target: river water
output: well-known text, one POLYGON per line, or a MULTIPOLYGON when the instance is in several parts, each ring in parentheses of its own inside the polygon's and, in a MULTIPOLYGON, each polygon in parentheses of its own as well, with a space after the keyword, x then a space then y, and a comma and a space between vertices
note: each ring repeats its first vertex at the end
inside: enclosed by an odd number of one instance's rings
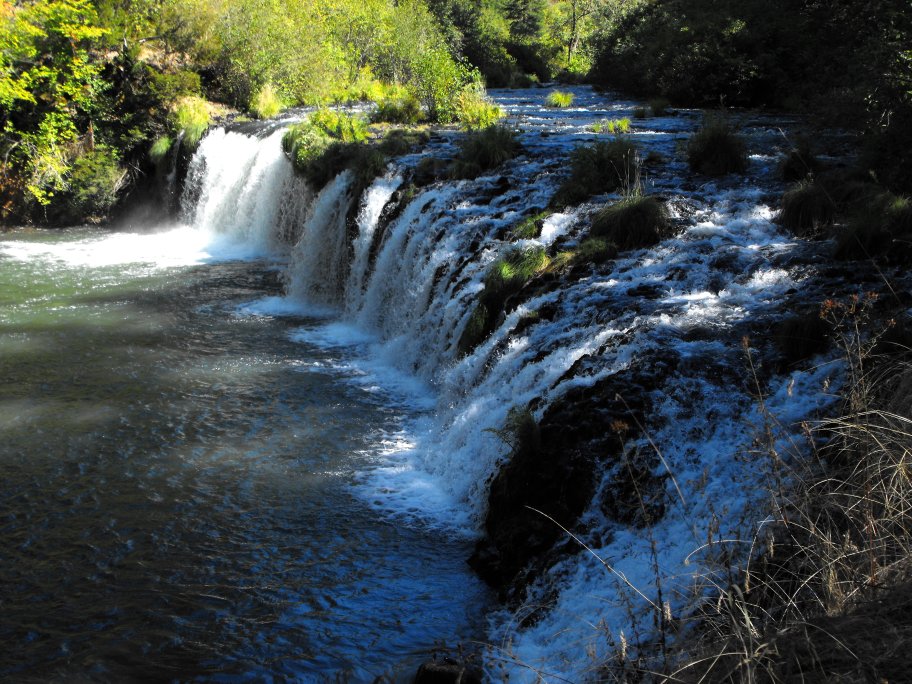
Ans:
POLYGON ((0 473, 0 642, 0 679, 209 679, 370 681, 379 674, 410 676, 432 646, 476 637, 487 595, 464 564, 470 549, 466 539, 384 519, 352 491, 353 476, 413 409, 407 397, 393 396, 339 372, 341 352, 292 341, 289 332, 308 328, 308 318, 260 316, 243 305, 280 293, 277 271, 266 262, 212 259, 183 233, 120 234, 78 229, 13 233, 0 242, 0 473))

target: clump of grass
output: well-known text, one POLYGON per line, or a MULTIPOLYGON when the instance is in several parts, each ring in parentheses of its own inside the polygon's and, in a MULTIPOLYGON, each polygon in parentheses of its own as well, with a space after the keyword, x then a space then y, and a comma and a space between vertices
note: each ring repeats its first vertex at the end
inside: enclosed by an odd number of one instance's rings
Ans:
POLYGON ((706 119, 702 127, 690 139, 687 149, 688 162, 693 171, 710 176, 720 176, 732 173, 743 173, 747 167, 746 146, 741 138, 724 118, 713 116, 706 119))
POLYGON ((174 142, 173 138, 167 135, 163 135, 156 138, 151 147, 149 153, 150 160, 157 166, 161 165, 165 160, 174 142))
POLYGON ((598 141, 592 145, 576 147, 570 154, 570 176, 558 189, 554 201, 559 204, 578 204, 593 195, 611 192, 629 185, 637 176, 637 151, 635 145, 628 139, 621 137, 608 141, 598 141))
POLYGON ((371 121, 376 123, 415 124, 422 120, 423 114, 420 103, 416 97, 408 92, 404 94, 379 101, 376 109, 371 115, 371 121))
POLYGON ((183 144, 190 149, 195 149, 211 124, 211 118, 208 103, 202 98, 194 96, 185 96, 178 100, 171 114, 172 123, 176 130, 183 133, 183 144))
POLYGON ((855 214, 846 228, 837 237, 835 256, 840 259, 864 259, 884 255, 897 262, 907 263, 912 255, 912 203, 909 199, 886 192, 882 192, 858 207, 855 214))
POLYGON ((457 345, 461 354, 467 354, 491 334, 495 328, 508 298, 517 293, 535 276, 543 271, 549 266, 550 260, 544 248, 538 246, 525 249, 513 249, 493 263, 486 272, 484 279, 484 288, 457 345))
POLYGON ((811 148, 809 141, 802 139, 793 147, 786 154, 779 162, 778 169, 780 177, 787 182, 798 182, 815 175, 820 171, 821 165, 811 148))
POLYGON ((483 90, 469 87, 465 89, 457 96, 455 105, 456 109, 456 117, 464 129, 471 131, 485 129, 495 125, 503 118, 504 112, 499 106, 486 97, 483 90))
POLYGON ((614 135, 629 133, 631 126, 631 120, 628 118, 622 118, 620 119, 604 119, 592 125, 592 130, 596 133, 606 133, 614 135))
POLYGON ((644 195, 633 195, 624 198, 618 202, 599 211, 592 220, 591 235, 595 237, 604 238, 617 246, 621 250, 639 249, 657 244, 671 233, 671 223, 667 209, 663 201, 654 196, 644 195))
POLYGON ((459 142, 459 154, 451 166, 450 175, 455 178, 474 178, 486 171, 496 168, 507 161, 517 156, 522 150, 515 133, 510 127, 496 125, 477 131, 472 131, 466 134, 459 142))
POLYGON ((790 365, 807 359, 826 350, 829 346, 831 328, 829 324, 814 312, 810 312, 806 315, 798 315, 787 318, 778 323, 773 332, 773 339, 785 362, 790 365))
POLYGON ((594 237, 583 239, 578 248, 573 256, 573 261, 579 263, 585 263, 600 264, 615 258, 618 253, 618 246, 606 239, 594 237))
POLYGON ((544 220, 552 213, 548 211, 542 211, 534 214, 523 219, 513 226, 509 233, 511 240, 534 239, 540 237, 544 222, 544 220))
POLYGON ((633 115, 635 119, 640 119, 640 120, 648 118, 648 109, 644 106, 638 106, 633 110, 633 115))
POLYGON ((548 95, 545 101, 545 106, 552 108, 567 108, 572 105, 574 98, 574 93, 555 90, 548 95))
POLYGON ((836 206, 829 192, 821 183, 813 181, 802 181, 786 192, 783 197, 781 209, 778 218, 779 223, 797 235, 804 236, 818 233, 824 228, 832 225, 836 215, 836 206))
POLYGON ((253 96, 249 104, 248 108, 251 114, 258 119, 265 119, 273 117, 280 113, 284 109, 284 105, 274 87, 269 83, 265 83, 253 96))
POLYGON ((380 151, 389 156, 401 156, 428 142, 430 136, 426 130, 410 129, 394 129, 387 132, 384 136, 379 145, 380 151))

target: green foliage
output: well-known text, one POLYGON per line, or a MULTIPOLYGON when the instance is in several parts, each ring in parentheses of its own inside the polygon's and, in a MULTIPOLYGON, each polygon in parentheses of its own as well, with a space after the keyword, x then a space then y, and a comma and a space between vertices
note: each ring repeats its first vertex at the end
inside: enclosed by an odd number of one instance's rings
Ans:
POLYGON ((574 98, 573 93, 560 91, 552 91, 547 97, 545 101, 545 106, 552 108, 566 108, 572 105, 574 98))
POLYGON ((183 133, 183 144, 190 149, 195 149, 201 139, 211 124, 211 120, 208 103, 204 99, 194 96, 186 96, 177 101, 176 105, 171 114, 172 125, 177 131, 183 133))
POLYGON ((395 129, 387 132, 384 136, 379 145, 379 150, 384 154, 391 157, 401 156, 408 153, 417 147, 427 143, 429 139, 429 135, 426 130, 410 129, 395 129))
POLYGON ((181 70, 174 73, 164 73, 152 72, 149 81, 149 88, 152 95, 162 102, 168 104, 172 103, 185 96, 199 96, 201 92, 201 80, 199 74, 186 70, 181 70))
POLYGON ((73 217, 92 216, 104 216, 116 203, 119 192, 123 186, 127 175, 126 171, 120 167, 117 152, 108 148, 100 146, 76 158, 67 175, 67 184, 66 201, 73 217))
POLYGON ((377 110, 371 114, 371 121, 399 124, 416 124, 421 120, 422 116, 421 104, 415 96, 407 93, 401 96, 389 99, 378 101, 377 110))
POLYGON ((256 92, 251 101, 248 108, 251 114, 260 119, 264 119, 273 117, 280 113, 284 108, 283 104, 272 84, 266 83, 256 92))
POLYGON ((492 264, 486 272, 484 279, 484 288, 457 345, 461 354, 467 354, 492 333, 509 298, 519 292, 530 280, 548 267, 550 260, 543 247, 536 246, 526 249, 512 249, 492 264))
POLYGON ((637 249, 652 246, 671 234, 671 224, 667 209, 663 201, 653 196, 634 195, 625 198, 597 213, 592 222, 591 233, 593 237, 604 238, 622 250, 637 249))
POLYGON ((586 263, 601 264, 616 257, 618 253, 618 246, 606 239, 590 237, 583 240, 576 251, 573 258, 575 262, 582 263, 586 263))
POLYGON ((345 143, 356 143, 366 141, 369 133, 367 123, 362 117, 335 110, 325 109, 320 109, 309 116, 305 122, 292 127, 289 132, 306 128, 311 128, 323 135, 337 141, 345 143))
POLYGON ((624 134, 629 133, 631 126, 631 122, 629 118, 623 118, 619 119, 604 119, 592 125, 593 132, 598 133, 605 133, 613 135, 624 134))
POLYGON ((541 234, 544 221, 552 213, 548 211, 542 211, 534 214, 523 219, 513 226, 509 233, 510 239, 514 240, 529 239, 537 239, 541 234))
POLYGON ((591 145, 577 147, 570 154, 570 176, 557 191, 554 201, 558 204, 578 204, 592 195, 615 191, 632 183, 637 174, 637 151, 635 145, 626 138, 621 137, 608 141, 599 141, 591 145))
POLYGON ((451 167, 451 175, 455 178, 473 178, 488 170, 494 169, 509 160, 517 156, 521 152, 521 147, 515 133, 511 128, 504 126, 491 126, 482 130, 467 132, 459 142, 459 154, 451 167))
POLYGON ((482 89, 477 87, 467 87, 462 90, 457 97, 456 104, 456 118, 466 130, 479 130, 494 126, 504 115, 502 109, 486 97, 482 89))
POLYGON ((707 118, 701 128, 691 136, 687 149, 688 162, 692 170, 710 176, 720 176, 732 173, 744 173, 747 168, 746 146, 728 122, 722 117, 713 116, 707 118))
POLYGON ((159 165, 163 163, 172 147, 174 140, 169 135, 164 135, 157 138, 152 145, 149 151, 149 157, 154 164, 159 165))
POLYGON ((798 235, 804 236, 818 233, 824 228, 833 224, 836 216, 836 205, 828 190, 822 183, 813 181, 801 181, 784 194, 778 219, 781 225, 798 235))

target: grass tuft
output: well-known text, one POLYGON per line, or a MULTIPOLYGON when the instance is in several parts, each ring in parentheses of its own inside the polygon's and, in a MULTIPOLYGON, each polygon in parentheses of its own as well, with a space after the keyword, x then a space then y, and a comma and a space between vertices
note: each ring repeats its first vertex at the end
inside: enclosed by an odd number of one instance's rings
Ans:
POLYGON ((744 173, 747 168, 746 146, 728 122, 720 116, 707 117, 702 127, 690 139, 687 149, 688 163, 693 171, 710 176, 720 176, 732 173, 744 173))
POLYGON ((423 114, 420 103, 416 97, 408 92, 404 94, 379 101, 376 109, 371 115, 371 121, 376 123, 417 124, 423 118, 423 114))
POLYGON ((647 195, 635 195, 626 198, 598 212, 593 219, 591 233, 593 237, 604 238, 614 244, 621 250, 639 249, 654 245, 671 234, 671 223, 667 209, 663 201, 656 197, 647 195))
POLYGON ((251 99, 248 109, 253 116, 259 119, 265 119, 273 117, 280 113, 285 108, 277 93, 272 85, 268 83, 260 88, 251 99))
POLYGON ((886 192, 881 193, 858 205, 855 213, 848 225, 837 237, 835 257, 839 259, 866 259, 878 256, 887 256, 892 261, 907 265, 912 261, 912 203, 909 199, 886 192))
POLYGON ((508 127, 496 125, 477 131, 472 131, 466 134, 459 142, 459 154, 450 169, 450 175, 454 178, 474 178, 487 171, 494 169, 518 155, 522 150, 514 130, 508 127))
POLYGON ((574 93, 555 90, 548 95, 545 101, 545 106, 551 108, 567 108, 571 106, 574 100, 574 93))
POLYGON ((796 182, 804 180, 810 176, 815 176, 820 170, 821 166, 820 162, 814 154, 808 141, 803 139, 793 146, 779 162, 778 169, 780 177, 787 182, 796 182))
POLYGON ((162 135, 155 140, 150 148, 149 155, 151 161, 157 166, 162 164, 165 160, 174 142, 173 138, 167 135, 162 135))
POLYGON ((604 133, 616 135, 629 133, 631 126, 631 120, 628 118, 620 119, 604 119, 592 125, 593 132, 598 133, 604 133))
POLYGON ((494 126, 505 114, 500 107, 485 96, 483 90, 472 88, 466 88, 456 97, 456 117, 464 129, 472 131, 485 129, 494 126))
POLYGON ((190 149, 195 149, 211 124, 211 118, 208 104, 203 98, 195 96, 185 96, 178 100, 171 114, 172 121, 176 130, 184 132, 183 143, 190 149))
POLYGON ((783 197, 781 209, 778 218, 780 224, 797 235, 802 236, 817 234, 824 228, 832 225, 836 215, 836 206, 828 190, 821 183, 813 181, 802 181, 786 192, 783 197))
POLYGON ((570 154, 570 177, 561 185, 553 201, 559 205, 577 204, 596 194, 611 192, 630 185, 635 179, 637 174, 637 149, 631 141, 622 137, 607 141, 598 141, 592 145, 576 147, 570 154))

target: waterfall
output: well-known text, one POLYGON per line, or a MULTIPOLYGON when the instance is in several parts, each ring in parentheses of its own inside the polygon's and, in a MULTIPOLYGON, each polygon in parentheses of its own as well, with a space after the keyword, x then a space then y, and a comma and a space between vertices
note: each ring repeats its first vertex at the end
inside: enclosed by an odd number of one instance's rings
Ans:
MULTIPOLYGON (((682 165, 675 161, 650 181, 669 198, 678 234, 655 247, 623 253, 604 266, 578 265, 538 283, 509 306, 488 338, 462 357, 457 346, 482 289, 487 267, 510 248, 536 246, 568 255, 588 232, 591 204, 550 214, 538 239, 510 240, 509 228, 547 204, 561 178, 555 171, 591 121, 633 105, 602 105, 595 94, 578 98, 590 113, 585 121, 566 120, 547 136, 525 134, 526 155, 477 180, 441 182, 397 193, 406 184, 415 158, 397 160, 358 197, 351 173, 344 172, 315 194, 294 174, 280 147, 281 130, 260 138, 216 129, 203 140, 191 166, 184 209, 189 224, 263 251, 289 254, 285 278, 288 299, 324 310, 372 343, 360 352, 430 388, 433 404, 360 474, 358 487, 382 509, 452 531, 475 533, 482 527, 488 484, 510 452, 502 431, 511 409, 529 407, 538 420, 564 397, 626 373, 640 382, 629 390, 649 398, 644 433, 623 445, 631 454, 660 449, 665 459, 657 476, 676 475, 687 503, 654 525, 655 547, 642 534, 609 518, 613 464, 597 464, 596 495, 583 516, 579 535, 599 556, 623 559, 625 576, 649 592, 657 580, 648 573, 656 553, 669 595, 681 588, 678 608, 688 600, 676 577, 686 575, 693 534, 726 508, 731 520, 748 519, 762 494, 751 482, 760 475, 734 456, 750 448, 753 436, 742 421, 763 419, 754 396, 744 388, 742 339, 759 320, 766 325, 787 313, 813 256, 778 228, 755 180, 697 187, 679 182, 682 165)), ((548 596, 558 607, 529 627, 517 628, 511 613, 493 616, 491 636, 513 644, 515 658, 576 681, 586 678, 585 649, 603 657, 607 632, 616 636, 632 613, 645 634, 651 629, 646 611, 590 557, 568 555, 530 588, 529 601, 548 596)), ((783 440, 796 433, 792 426, 832 401, 822 391, 834 367, 823 365, 772 378, 773 406, 788 418, 783 440)), ((643 132, 643 143, 672 158, 682 130, 695 127, 696 117, 683 116, 649 123, 666 127, 643 132)), ((769 159, 754 160, 756 175, 769 184, 769 159)), ((510 671, 515 681, 535 681, 529 671, 518 665, 510 671)), ((448 140, 432 142, 425 154, 448 154, 448 140)), ((735 523, 727 519, 722 531, 736 535, 735 523)))

